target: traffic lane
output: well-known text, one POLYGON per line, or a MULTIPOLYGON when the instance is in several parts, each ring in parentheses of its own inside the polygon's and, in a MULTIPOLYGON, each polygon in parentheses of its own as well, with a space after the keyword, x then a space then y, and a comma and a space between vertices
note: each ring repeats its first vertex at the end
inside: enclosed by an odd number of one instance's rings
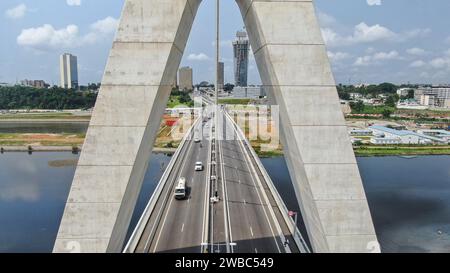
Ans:
POLYGON ((199 252, 202 238, 203 211, 205 183, 197 183, 197 181, 205 181, 205 172, 196 172, 194 169, 196 158, 200 161, 205 161, 207 157, 207 145, 198 146, 200 144, 194 142, 192 148, 192 152, 186 156, 184 165, 178 177, 185 177, 188 195, 186 200, 176 200, 173 198, 172 204, 167 213, 164 225, 161 225, 159 242, 158 242, 156 252, 199 252))
POLYGON ((247 162, 238 160, 246 157, 237 145, 240 145, 238 141, 224 141, 224 154, 226 155, 225 164, 229 168, 227 180, 229 194, 228 194, 230 210, 232 217, 232 232, 234 241, 241 241, 236 248, 239 252, 279 252, 279 246, 275 240, 276 236, 273 231, 273 225, 270 221, 270 217, 264 207, 266 205, 262 196, 258 196, 258 190, 253 179, 254 174, 249 169, 247 162), (240 219, 245 219, 245 221, 239 220, 240 219))
POLYGON ((156 203, 152 213, 149 218, 139 241, 136 248, 136 252, 150 251, 152 242, 150 236, 158 232, 154 230, 159 227, 155 227, 155 223, 161 213, 163 216, 165 212, 163 206, 168 206, 164 202, 167 196, 171 196, 173 193, 174 186, 172 182, 175 180, 178 174, 179 173, 175 170, 179 170, 183 161, 182 155, 188 151, 190 147, 193 143, 191 141, 187 140, 185 145, 182 150, 180 156, 174 164, 172 172, 168 176, 166 184, 159 197, 156 203))
POLYGON ((193 252, 201 252, 201 247, 203 231, 203 220, 205 206, 205 202, 209 201, 205 199, 206 183, 206 170, 205 166, 208 155, 208 148, 209 142, 205 142, 203 146, 200 150, 195 160, 191 159, 192 162, 189 165, 189 169, 193 171, 185 176, 190 180, 190 192, 187 201, 180 201, 185 203, 183 208, 185 210, 181 233, 182 232, 181 240, 179 245, 184 246, 177 252, 184 252, 185 247, 197 247, 199 248, 193 252), (200 161, 203 163, 204 167, 202 171, 194 171, 195 161, 200 161))
MULTIPOLYGON (((189 152, 183 157, 181 165, 178 166, 178 170, 175 171, 176 175, 172 177, 170 182, 173 186, 169 195, 168 206, 166 207, 158 226, 156 234, 152 242, 150 252, 166 251, 174 248, 180 239, 180 232, 183 222, 183 218, 177 217, 181 211, 183 205, 183 201, 177 202, 179 201, 174 198, 173 193, 175 186, 178 181, 179 177, 186 176, 186 172, 187 158, 195 156, 198 151, 194 148, 196 143, 192 140, 189 140, 189 152)), ((186 177, 186 182, 189 187, 191 177, 186 177)))
MULTIPOLYGON (((186 156, 184 165, 176 179, 179 177, 186 177, 187 197, 185 200, 173 200, 174 204, 170 211, 164 226, 166 226, 162 232, 160 240, 163 240, 162 245, 157 248, 158 252, 201 252, 203 220, 203 213, 205 200, 206 180, 206 176, 205 165, 207 161, 209 143, 207 136, 210 135, 206 132, 204 137, 197 135, 201 140, 200 144, 191 140, 192 145, 190 153, 186 156), (204 166, 204 171, 195 171, 194 167, 196 161, 201 161, 204 166)), ((194 132, 200 132, 207 125, 200 123, 194 128, 194 132)))

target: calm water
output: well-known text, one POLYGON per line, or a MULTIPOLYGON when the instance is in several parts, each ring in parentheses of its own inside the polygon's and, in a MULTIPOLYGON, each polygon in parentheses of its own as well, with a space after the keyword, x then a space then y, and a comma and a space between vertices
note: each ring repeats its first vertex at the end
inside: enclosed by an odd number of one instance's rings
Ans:
MULTIPOLYGON (((358 161, 375 225, 383 251, 388 252, 450 252, 450 156, 425 156, 412 159, 394 157, 359 158, 358 161)), ((0 252, 51 252, 59 223, 75 169, 74 165, 55 167, 50 162, 57 160, 76 160, 78 156, 70 153, 34 153, 30 156, 26 153, 8 153, 0 155, 0 252)), ((298 209, 284 159, 280 157, 262 160, 289 209, 296 210, 298 209)), ((154 154, 151 159, 132 224, 135 225, 170 158, 163 154, 154 154)))
POLYGON ((77 134, 86 133, 88 126, 89 122, 78 122, 56 123, 46 123, 44 122, 40 123, 34 122, 30 123, 26 122, 14 123, 0 122, 0 133, 42 133, 59 134, 66 133, 73 134, 77 134))

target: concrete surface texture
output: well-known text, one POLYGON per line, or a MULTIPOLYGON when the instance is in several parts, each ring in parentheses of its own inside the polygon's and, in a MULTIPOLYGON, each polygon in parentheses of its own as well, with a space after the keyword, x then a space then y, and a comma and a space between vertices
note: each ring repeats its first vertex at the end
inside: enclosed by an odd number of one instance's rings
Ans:
POLYGON ((54 252, 121 252, 126 234, 142 183, 158 128, 170 93, 172 81, 176 74, 200 0, 126 0, 123 9, 118 29, 109 57, 103 78, 102 84, 64 212, 54 247, 54 252))
POLYGON ((243 17, 264 87, 272 102, 280 107, 281 138, 283 143, 287 164, 312 246, 314 252, 365 252, 378 251, 377 240, 364 190, 341 110, 333 76, 315 13, 313 1, 251 0, 237 0, 243 17))

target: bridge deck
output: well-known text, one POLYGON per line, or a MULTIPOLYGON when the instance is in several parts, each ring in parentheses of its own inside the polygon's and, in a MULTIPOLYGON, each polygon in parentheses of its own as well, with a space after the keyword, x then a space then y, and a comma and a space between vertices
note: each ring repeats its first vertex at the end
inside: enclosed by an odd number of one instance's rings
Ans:
MULTIPOLYGON (((135 252, 202 252, 205 222, 209 229, 209 252, 262 253, 299 252, 275 199, 255 161, 244 141, 238 139, 234 125, 226 116, 219 112, 219 135, 217 149, 218 182, 217 188, 220 201, 212 205, 209 201, 209 197, 214 195, 214 183, 210 184, 212 190, 208 193, 207 165, 209 152, 209 132, 204 137, 201 145, 191 140, 187 140, 175 162, 166 184, 160 195, 152 212, 139 238, 135 252), (189 197, 185 200, 176 200, 173 196, 174 187, 179 177, 186 177, 189 197), (194 171, 194 165, 196 161, 202 161, 205 166, 205 170, 198 172, 194 171), (235 243, 227 249, 227 243, 235 243), (206 213, 209 205, 210 213, 206 213)), ((198 126, 212 127, 212 120, 198 126)))

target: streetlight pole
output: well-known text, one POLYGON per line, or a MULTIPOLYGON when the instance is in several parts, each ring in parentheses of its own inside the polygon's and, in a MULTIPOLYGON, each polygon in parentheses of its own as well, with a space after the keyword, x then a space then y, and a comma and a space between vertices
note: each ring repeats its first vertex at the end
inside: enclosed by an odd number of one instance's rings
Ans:
POLYGON ((218 106, 218 102, 219 82, 219 63, 220 55, 219 57, 220 51, 220 44, 219 46, 220 38, 220 0, 216 0, 216 69, 215 88, 215 103, 217 108, 218 106))
MULTIPOLYGON (((215 160, 218 161, 218 143, 219 139, 218 128, 218 94, 219 90, 218 85, 219 79, 218 81, 219 73, 218 68, 220 48, 219 49, 220 29, 219 31, 220 23, 220 0, 216 0, 216 56, 215 73, 216 71, 215 78, 215 127, 214 125, 215 131, 215 139, 214 143, 215 147, 215 160)), ((218 197, 218 173, 219 167, 217 163, 215 166, 216 170, 216 176, 214 188, 215 197, 218 197)), ((217 246, 217 251, 220 251, 220 245, 217 246)), ((214 244, 212 244, 213 253, 214 251, 214 244)))

